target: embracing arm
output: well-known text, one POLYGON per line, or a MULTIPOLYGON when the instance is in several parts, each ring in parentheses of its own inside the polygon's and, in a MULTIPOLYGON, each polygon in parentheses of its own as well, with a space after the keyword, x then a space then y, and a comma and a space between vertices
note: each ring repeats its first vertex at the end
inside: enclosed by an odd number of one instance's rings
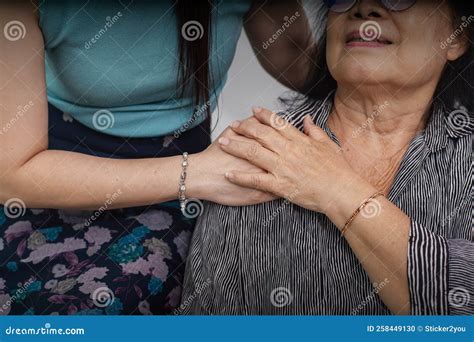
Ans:
POLYGON ((96 157, 73 152, 48 150, 48 114, 44 65, 44 45, 43 38, 34 9, 30 1, 7 2, 3 0, 0 4, 0 22, 5 23, 16 21, 21 22, 26 32, 24 39, 10 40, 4 35, 0 35, 1 56, 0 71, 0 116, 2 125, 0 133, 0 145, 2 149, 0 156, 0 202, 5 203, 11 198, 18 198, 31 208, 61 208, 96 209, 104 205, 108 194, 121 193, 109 208, 142 205, 169 200, 176 197, 178 179, 180 171, 180 161, 176 158, 166 158, 159 161, 155 159, 127 160, 118 160, 96 157), (33 104, 29 110, 21 115, 17 113, 18 107, 29 103, 33 104))
POLYGON ((284 85, 295 90, 301 90, 312 66, 310 51, 313 45, 311 30, 303 8, 299 1, 277 0, 264 1, 255 0, 245 19, 245 30, 256 55, 264 69, 284 85))
MULTIPOLYGON (((8 39, 6 34, 0 34, 0 147, 0 203, 4 204, 13 198, 19 198, 28 208, 85 209, 97 209, 102 207, 113 193, 120 193, 110 205, 109 209, 144 205, 163 202, 177 198, 178 183, 181 170, 181 157, 135 159, 123 160, 97 157, 69 151, 48 150, 48 113, 45 78, 44 47, 43 37, 35 11, 35 7, 30 0, 12 2, 0 0, 0 22, 16 24, 21 30, 23 25, 26 32, 24 39, 8 39), (24 113, 18 113, 18 107, 29 103, 33 104, 29 110, 24 113)), ((222 202, 246 202, 249 191, 245 189, 239 192, 239 188, 225 180, 223 173, 215 164, 222 165, 233 163, 236 158, 229 159, 216 148, 211 148, 201 153, 191 155, 187 184, 189 197, 194 197, 222 202), (228 192, 218 192, 213 186, 228 192)), ((265 197, 259 193, 251 192, 256 194, 254 200, 255 204, 265 197)))

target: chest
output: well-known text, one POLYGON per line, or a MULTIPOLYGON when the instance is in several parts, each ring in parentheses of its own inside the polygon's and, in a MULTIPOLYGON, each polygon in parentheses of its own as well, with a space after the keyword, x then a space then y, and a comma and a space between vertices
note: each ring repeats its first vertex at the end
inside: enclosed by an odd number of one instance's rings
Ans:
POLYGON ((408 147, 386 149, 378 150, 380 149, 371 150, 361 146, 343 147, 343 154, 355 172, 378 189, 386 194, 388 194, 395 180, 405 153, 408 147))

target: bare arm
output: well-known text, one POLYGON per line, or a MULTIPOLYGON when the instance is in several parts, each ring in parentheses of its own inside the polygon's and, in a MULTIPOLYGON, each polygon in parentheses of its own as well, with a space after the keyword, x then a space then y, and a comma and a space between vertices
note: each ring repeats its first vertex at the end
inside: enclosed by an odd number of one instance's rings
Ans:
MULTIPOLYGON (((181 157, 157 158, 122 160, 103 158, 73 152, 48 150, 48 115, 44 63, 44 45, 42 33, 33 6, 29 0, 15 2, 0 0, 0 23, 8 23, 14 20, 20 22, 26 29, 25 38, 13 41, 1 33, 0 38, 0 144, 0 200, 3 204, 11 198, 20 198, 29 208, 53 208, 96 209, 102 206, 110 195, 121 191, 109 208, 116 208, 145 205, 176 199, 179 176, 181 171, 181 157), (18 106, 23 106, 31 102, 33 106, 21 116, 18 112, 18 106)), ((204 152, 190 156, 187 196, 212 200, 223 203, 244 203, 249 191, 243 190, 239 195, 239 188, 227 182, 224 177, 226 165, 236 163, 235 159, 229 159, 217 149, 211 148, 204 152), (227 191, 227 193, 216 191, 213 186, 227 191)), ((260 201, 264 196, 255 196, 254 201, 260 201)))
MULTIPOLYGON (((378 294, 383 301, 393 314, 406 315, 410 313, 410 302, 407 267, 410 224, 410 218, 386 198, 378 196, 370 205, 377 206, 377 215, 367 215, 361 214, 357 215, 350 228, 345 235, 346 239, 372 281, 378 284, 378 294)), ((340 196, 337 206, 329 207, 327 214, 331 221, 341 230, 345 224, 347 218, 351 216, 354 210, 363 200, 377 191, 374 187, 362 180, 352 182, 351 187, 347 187, 344 196, 340 196)))
POLYGON ((263 68, 284 85, 295 90, 301 90, 312 66, 311 55, 310 51, 313 45, 311 30, 303 9, 299 1, 274 0, 266 1, 256 0, 253 4, 245 20, 245 29, 255 53, 263 68))

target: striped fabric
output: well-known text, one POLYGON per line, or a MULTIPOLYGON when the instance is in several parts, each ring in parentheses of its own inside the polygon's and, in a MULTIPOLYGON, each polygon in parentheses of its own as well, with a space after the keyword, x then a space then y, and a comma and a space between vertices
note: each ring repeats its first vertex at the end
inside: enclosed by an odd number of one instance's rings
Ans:
MULTIPOLYGON (((278 314, 315 315, 387 315, 392 314, 377 295, 389 279, 378 284, 372 283, 348 244, 336 228, 325 215, 298 207, 282 199, 258 205, 241 207, 229 207, 207 202, 203 213, 197 223, 188 260, 180 312, 187 314, 219 314, 268 315, 278 314)), ((460 112, 449 113, 442 104, 434 103, 428 126, 413 139, 405 155, 388 197, 395 204, 411 218, 410 240, 408 251, 408 272, 411 308, 411 314, 420 315, 474 314, 474 248, 472 191, 473 187, 472 137, 474 122, 464 112, 463 121, 452 117, 460 112)), ((311 114, 315 123, 324 129, 333 140, 338 141, 326 124, 333 102, 333 93, 326 100, 304 105, 282 115, 301 130, 304 115, 311 114)), ((391 227, 379 227, 388 231, 391 227)))

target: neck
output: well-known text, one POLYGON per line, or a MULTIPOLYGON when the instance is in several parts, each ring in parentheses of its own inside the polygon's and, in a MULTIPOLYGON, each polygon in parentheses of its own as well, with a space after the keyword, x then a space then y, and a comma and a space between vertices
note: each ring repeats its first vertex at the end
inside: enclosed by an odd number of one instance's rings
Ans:
POLYGON ((381 138, 389 138, 396 145, 402 144, 411 139, 425 127, 433 93, 433 91, 413 90, 403 93, 390 92, 381 86, 368 88, 357 88, 340 86, 336 92, 333 111, 330 116, 328 123, 335 132, 347 138, 364 138, 368 139, 381 138))

